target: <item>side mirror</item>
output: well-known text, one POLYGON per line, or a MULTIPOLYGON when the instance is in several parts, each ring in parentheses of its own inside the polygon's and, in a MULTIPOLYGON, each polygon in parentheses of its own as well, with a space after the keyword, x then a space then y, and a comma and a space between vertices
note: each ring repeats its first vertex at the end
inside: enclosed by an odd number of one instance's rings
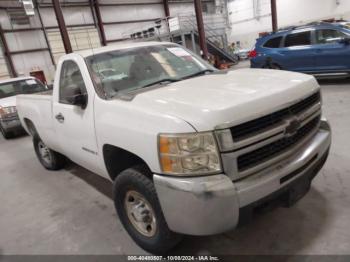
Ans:
POLYGON ((81 107, 81 109, 85 109, 87 105, 88 99, 88 98, 87 94, 83 94, 79 93, 79 94, 74 95, 66 98, 69 103, 73 105, 81 107))

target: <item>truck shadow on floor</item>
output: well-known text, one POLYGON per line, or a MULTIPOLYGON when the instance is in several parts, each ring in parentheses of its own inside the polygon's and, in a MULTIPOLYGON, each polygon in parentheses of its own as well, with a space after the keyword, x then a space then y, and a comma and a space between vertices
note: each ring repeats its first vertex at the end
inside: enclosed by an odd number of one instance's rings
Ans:
MULTIPOLYGON (((311 246, 326 227, 329 217, 326 199, 315 188, 311 188, 310 192, 294 206, 290 208, 274 207, 276 208, 257 213, 249 223, 230 232, 218 235, 205 237, 186 237, 182 243, 172 252, 173 255, 178 254, 230 255, 274 255, 297 254, 311 246)), ((320 246, 317 250, 323 250, 320 246)))
MULTIPOLYGON (((195 236, 185 236, 183 241, 173 250, 168 255, 193 255, 197 254, 204 255, 270 255, 296 254, 314 244, 314 240, 320 235, 325 228, 329 217, 326 198, 317 190, 313 186, 309 193, 294 206, 290 208, 284 208, 276 206, 271 209, 263 210, 256 214, 250 222, 230 232, 213 236, 193 237, 195 236)), ((69 162, 66 167, 66 170, 76 177, 81 179, 112 200, 113 199, 112 182, 107 179, 93 173, 73 163, 69 162)))
POLYGON ((101 193, 112 200, 113 200, 113 192, 112 188, 113 186, 112 181, 108 179, 93 173, 80 166, 79 166, 74 163, 70 161, 68 161, 66 166, 65 169, 69 172, 76 177, 81 179, 101 193))

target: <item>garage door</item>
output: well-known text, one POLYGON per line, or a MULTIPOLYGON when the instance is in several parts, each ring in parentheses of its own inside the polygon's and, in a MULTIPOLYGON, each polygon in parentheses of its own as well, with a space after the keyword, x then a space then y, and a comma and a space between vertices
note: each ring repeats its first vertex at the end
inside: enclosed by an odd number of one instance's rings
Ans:
MULTIPOLYGON (((95 48, 100 46, 100 40, 98 32, 96 28, 92 27, 86 27, 82 28, 68 29, 68 32, 73 51, 95 48)), ((56 63, 57 65, 58 60, 61 56, 65 54, 64 46, 61 37, 59 30, 47 30, 48 38, 52 51, 56 63)))

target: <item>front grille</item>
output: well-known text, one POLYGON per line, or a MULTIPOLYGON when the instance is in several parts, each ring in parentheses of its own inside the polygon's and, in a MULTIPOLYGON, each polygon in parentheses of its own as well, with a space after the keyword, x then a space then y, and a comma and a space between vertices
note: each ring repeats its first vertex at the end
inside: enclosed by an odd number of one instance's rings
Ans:
POLYGON ((286 137, 269 144, 251 152, 244 154, 238 157, 237 162, 238 166, 238 170, 241 172, 260 164, 269 160, 273 158, 287 150, 291 147, 299 142, 305 137, 313 130, 314 130, 320 121, 320 117, 316 117, 305 125, 299 129, 295 135, 291 137, 286 137))
POLYGON ((19 119, 18 113, 16 112, 8 114, 7 114, 1 118, 3 121, 10 121, 19 119))
POLYGON ((231 128, 232 137, 236 141, 243 139, 243 138, 251 136, 262 131, 282 122, 286 118, 292 115, 294 115, 304 111, 311 107, 320 101, 320 92, 318 92, 291 106, 281 110, 260 118, 238 125, 231 128))

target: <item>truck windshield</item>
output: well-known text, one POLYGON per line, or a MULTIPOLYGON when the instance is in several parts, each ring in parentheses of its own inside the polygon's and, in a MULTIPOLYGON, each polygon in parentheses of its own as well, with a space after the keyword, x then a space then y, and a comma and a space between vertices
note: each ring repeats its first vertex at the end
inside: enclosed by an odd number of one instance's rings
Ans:
POLYGON ((21 94, 29 94, 41 92, 47 90, 46 86, 40 82, 34 79, 25 79, 27 80, 23 80, 17 81, 4 83, 0 84, 0 99, 21 94))
POLYGON ((103 89, 107 97, 110 98, 121 92, 129 92, 156 84, 160 84, 164 82, 173 82, 197 76, 203 73, 212 72, 217 70, 196 55, 181 47, 176 45, 158 45, 122 50, 107 52, 91 56, 86 59, 93 80, 98 87, 103 89))

